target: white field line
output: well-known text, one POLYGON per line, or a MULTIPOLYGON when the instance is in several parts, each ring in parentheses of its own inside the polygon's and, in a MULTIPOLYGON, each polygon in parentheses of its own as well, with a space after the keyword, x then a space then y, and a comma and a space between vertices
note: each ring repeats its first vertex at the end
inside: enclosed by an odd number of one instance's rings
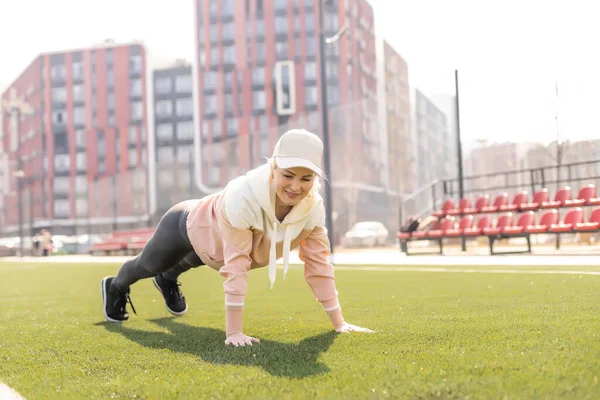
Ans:
POLYGON ((5 400, 24 400, 24 398, 18 394, 18 393, 8 386, 0 382, 0 399, 5 400))
POLYGON ((462 268, 424 267, 380 267, 372 266, 374 267, 359 266, 355 267, 345 266, 336 266, 334 270, 352 270, 375 271, 386 271, 409 272, 429 272, 462 273, 485 273, 508 274, 556 274, 579 275, 600 275, 600 271, 585 271, 563 270, 534 270, 504 269, 482 268, 476 269, 462 268))

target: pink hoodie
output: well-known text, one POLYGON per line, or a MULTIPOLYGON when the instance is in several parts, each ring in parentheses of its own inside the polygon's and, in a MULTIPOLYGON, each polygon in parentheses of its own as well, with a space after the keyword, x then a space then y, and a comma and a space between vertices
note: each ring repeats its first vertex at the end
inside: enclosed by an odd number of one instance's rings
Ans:
POLYGON ((330 316, 335 327, 342 319, 335 283, 333 266, 328 262, 330 245, 324 225, 325 213, 322 197, 314 191, 292 209, 281 223, 275 216, 275 194, 272 188, 270 166, 265 164, 230 182, 224 190, 200 200, 188 215, 187 224, 188 235, 194 249, 206 265, 220 272, 224 278, 225 304, 228 315, 227 336, 241 330, 241 310, 243 310, 249 270, 269 265, 269 277, 272 287, 276 279, 276 260, 283 257, 284 265, 284 278, 288 268, 290 250, 299 247, 299 257, 305 263, 304 276, 316 297, 330 316), (231 321, 231 314, 237 316, 231 321))

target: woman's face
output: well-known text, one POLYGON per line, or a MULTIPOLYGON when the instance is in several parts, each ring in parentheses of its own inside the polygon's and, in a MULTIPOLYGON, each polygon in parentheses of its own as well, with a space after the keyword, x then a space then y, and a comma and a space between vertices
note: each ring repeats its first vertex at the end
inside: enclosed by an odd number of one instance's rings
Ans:
POLYGON ((294 206, 304 199, 310 192, 314 184, 315 176, 316 174, 312 171, 306 168, 298 167, 286 169, 282 169, 275 167, 273 171, 274 180, 274 185, 277 197, 282 204, 288 206, 294 206))

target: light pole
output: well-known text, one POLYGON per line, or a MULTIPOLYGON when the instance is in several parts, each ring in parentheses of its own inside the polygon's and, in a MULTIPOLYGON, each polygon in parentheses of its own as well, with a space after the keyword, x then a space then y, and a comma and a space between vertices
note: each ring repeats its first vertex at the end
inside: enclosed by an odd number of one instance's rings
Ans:
POLYGON ((19 241, 20 257, 23 257, 23 212, 22 189, 22 181, 25 174, 23 170, 21 151, 21 140, 20 123, 22 115, 29 115, 33 114, 31 107, 16 96, 16 89, 12 88, 10 92, 10 99, 7 101, 2 101, 2 109, 10 114, 11 118, 11 128, 13 135, 13 139, 16 135, 16 147, 17 169, 13 174, 17 179, 17 184, 19 231, 19 241))
POLYGON ((350 27, 346 24, 333 36, 329 38, 325 38, 324 25, 324 18, 323 3, 325 0, 318 0, 319 24, 319 55, 322 111, 321 113, 322 121, 322 132, 324 148, 324 159, 323 159, 325 171, 328 176, 328 180, 325 184, 326 225, 331 248, 331 254, 333 254, 335 245, 333 230, 333 220, 332 215, 333 211, 332 200, 332 175, 330 157, 330 146, 328 114, 327 85, 325 49, 325 45, 337 42, 341 37, 350 27))

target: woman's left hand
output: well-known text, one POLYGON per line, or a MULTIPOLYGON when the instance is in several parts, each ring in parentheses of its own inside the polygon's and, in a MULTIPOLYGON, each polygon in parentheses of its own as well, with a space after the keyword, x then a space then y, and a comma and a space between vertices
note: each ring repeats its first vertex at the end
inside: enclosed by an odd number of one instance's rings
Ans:
POLYGON ((374 333, 375 332, 367 328, 363 328, 355 325, 350 324, 346 322, 344 322, 334 330, 338 333, 362 332, 370 333, 374 333))

